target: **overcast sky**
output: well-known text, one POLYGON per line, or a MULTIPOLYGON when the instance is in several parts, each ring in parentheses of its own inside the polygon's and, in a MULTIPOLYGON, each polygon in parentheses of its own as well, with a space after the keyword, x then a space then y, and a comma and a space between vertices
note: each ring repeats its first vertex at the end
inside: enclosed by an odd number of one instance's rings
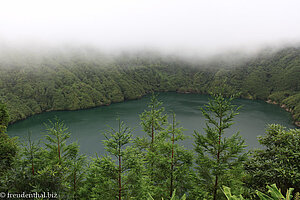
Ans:
POLYGON ((37 45, 42 44, 60 45, 65 43, 80 45, 84 44, 93 45, 106 49, 135 48, 155 48, 163 50, 190 51, 199 51, 208 52, 230 48, 251 48, 267 44, 279 44, 287 42, 293 43, 300 41, 300 0, 294 0, 174 0, 77 0, 66 1, 60 0, 0 0, 0 44, 33 44, 37 45))

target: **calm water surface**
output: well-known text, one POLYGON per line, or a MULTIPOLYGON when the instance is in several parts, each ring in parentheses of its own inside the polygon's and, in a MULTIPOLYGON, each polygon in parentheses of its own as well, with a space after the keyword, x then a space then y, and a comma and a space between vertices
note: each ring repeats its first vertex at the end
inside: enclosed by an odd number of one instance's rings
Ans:
MULTIPOLYGON (((113 127, 117 127, 117 123, 116 119, 118 116, 128 125, 135 129, 133 136, 142 136, 146 134, 141 131, 139 116, 146 108, 151 96, 148 95, 138 100, 132 100, 101 107, 91 109, 75 111, 56 111, 39 114, 18 122, 8 127, 8 134, 11 136, 18 136, 22 140, 26 138, 28 131, 32 131, 32 138, 35 140, 43 139, 43 134, 45 131, 44 123, 47 123, 49 119, 53 120, 57 117, 65 122, 72 134, 70 139, 79 143, 81 152, 90 155, 97 153, 101 155, 105 153, 104 147, 102 141, 104 137, 102 133, 107 129, 107 125, 113 127)), ((249 148, 254 148, 259 147, 256 136, 263 135, 267 124, 278 123, 290 128, 296 128, 292 123, 291 115, 287 112, 278 106, 265 103, 264 101, 254 101, 241 99, 237 99, 233 103, 243 106, 239 115, 235 117, 235 123, 232 127, 226 134, 228 136, 238 131, 245 140, 249 148)), ((200 110, 198 108, 208 102, 208 96, 204 95, 196 94, 161 93, 158 98, 162 101, 167 112, 174 111, 180 124, 185 128, 185 134, 191 137, 182 143, 187 147, 193 149, 193 136, 194 129, 202 133, 205 122, 200 110)))

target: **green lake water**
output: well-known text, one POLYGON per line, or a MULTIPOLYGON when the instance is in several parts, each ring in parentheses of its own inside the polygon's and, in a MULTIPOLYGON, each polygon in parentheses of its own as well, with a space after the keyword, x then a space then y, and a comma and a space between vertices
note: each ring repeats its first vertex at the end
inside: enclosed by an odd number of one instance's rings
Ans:
MULTIPOLYGON (((116 118, 118 117, 128 125, 136 130, 133 133, 134 136, 142 136, 146 134, 141 131, 140 124, 139 115, 145 110, 150 99, 149 95, 137 100, 132 100, 91 109, 72 111, 53 111, 35 115, 25 120, 16 123, 8 127, 8 134, 11 136, 18 136, 21 141, 26 138, 28 131, 32 132, 32 138, 35 140, 43 139, 43 134, 45 131, 44 123, 47 123, 49 119, 53 121, 56 117, 64 121, 72 134, 71 141, 78 141, 80 147, 80 151, 88 155, 95 155, 95 153, 100 155, 105 153, 104 147, 102 141, 104 138, 103 133, 107 126, 116 127, 117 123, 116 118)), ((267 124, 276 123, 283 125, 289 128, 296 128, 292 123, 291 115, 287 112, 278 106, 265 103, 264 101, 255 101, 240 99, 233 101, 237 105, 242 105, 239 115, 235 117, 234 124, 226 134, 228 136, 238 131, 245 140, 249 149, 260 147, 257 140, 257 136, 263 135, 267 124)), ((163 101, 163 105, 166 109, 166 112, 174 111, 179 122, 185 129, 184 133, 190 137, 182 143, 187 147, 193 149, 193 134, 194 130, 202 132, 205 125, 205 121, 199 108, 208 102, 208 96, 197 94, 181 94, 168 92, 166 93, 160 93, 158 99, 163 101)))

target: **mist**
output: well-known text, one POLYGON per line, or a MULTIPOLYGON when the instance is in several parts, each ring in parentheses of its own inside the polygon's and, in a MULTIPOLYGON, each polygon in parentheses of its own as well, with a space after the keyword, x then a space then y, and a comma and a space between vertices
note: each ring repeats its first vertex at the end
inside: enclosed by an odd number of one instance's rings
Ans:
POLYGON ((97 0, 62 1, 54 0, 50 1, 30 0, 24 1, 13 0, 9 1, 1 1, 0 10, 0 45, 2 50, 9 48, 21 51, 25 49, 35 49, 36 53, 42 49, 71 46, 75 48, 80 48, 91 46, 106 52, 112 52, 152 50, 183 56, 204 56, 215 55, 225 52, 253 52, 266 47, 277 48, 286 45, 298 45, 300 41, 300 2, 296 0, 254 0, 250 1, 236 0, 230 0, 224 1, 220 0, 206 1, 192 0, 188 1, 178 0, 151 1, 141 0, 129 0, 125 1, 119 0, 101 1, 97 0))

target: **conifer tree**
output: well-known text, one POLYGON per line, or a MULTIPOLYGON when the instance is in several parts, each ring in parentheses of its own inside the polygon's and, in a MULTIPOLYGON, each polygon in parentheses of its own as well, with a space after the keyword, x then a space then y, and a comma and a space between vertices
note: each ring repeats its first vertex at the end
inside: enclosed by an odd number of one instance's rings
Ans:
POLYGON ((84 155, 77 155, 72 161, 72 163, 70 167, 70 172, 68 178, 69 184, 70 182, 70 194, 72 194, 73 198, 74 199, 78 199, 79 196, 80 198, 79 192, 81 187, 83 187, 83 181, 85 177, 86 168, 85 170, 86 164, 86 156, 84 155))
POLYGON ((79 148, 77 143, 75 143, 67 144, 67 140, 70 138, 71 134, 68 130, 68 127, 61 121, 57 119, 56 118, 55 122, 49 121, 49 124, 45 124, 46 128, 46 133, 45 138, 46 140, 45 145, 48 150, 49 148, 50 157, 52 157, 53 162, 58 162, 56 163, 61 164, 64 162, 72 159, 75 158, 79 151, 79 148))
POLYGON ((31 132, 29 132, 28 135, 28 142, 27 146, 24 147, 24 153, 25 157, 29 162, 31 166, 31 174, 34 176, 37 170, 36 167, 35 160, 37 159, 36 157, 38 156, 37 153, 40 149, 39 145, 34 142, 31 138, 31 132))
POLYGON ((192 169, 193 161, 193 156, 192 152, 186 149, 181 145, 177 143, 185 139, 183 132, 183 127, 179 126, 179 122, 176 121, 176 116, 174 112, 172 114, 172 121, 169 125, 167 129, 169 139, 163 144, 169 149, 170 161, 169 175, 168 177, 169 183, 167 184, 169 187, 169 197, 171 198, 173 194, 174 190, 176 190, 178 194, 183 195, 189 190, 191 185, 190 181, 190 177, 192 169))
POLYGON ((142 130, 146 133, 148 137, 137 137, 135 141, 136 147, 139 149, 145 160, 145 166, 147 170, 147 174, 150 179, 149 183, 151 186, 150 193, 155 194, 160 192, 154 190, 159 190, 164 189, 166 192, 166 187, 161 187, 162 185, 166 185, 166 179, 163 179, 158 182, 159 177, 164 176, 167 171, 163 172, 156 167, 163 165, 168 166, 166 163, 170 160, 169 154, 167 158, 159 154, 158 147, 161 142, 166 140, 167 136, 166 128, 167 122, 167 118, 168 116, 164 113, 165 109, 162 105, 162 103, 157 99, 157 95, 152 94, 150 101, 148 105, 148 109, 143 112, 140 116, 142 130), (166 162, 161 163, 164 158, 166 162))
POLYGON ((152 94, 152 96, 149 104, 148 105, 148 110, 145 110, 140 116, 141 121, 141 125, 143 129, 144 133, 145 131, 150 138, 151 136, 151 142, 149 146, 153 151, 153 145, 155 141, 155 138, 160 136, 158 134, 164 129, 164 125, 168 124, 167 123, 167 116, 168 115, 164 114, 165 109, 166 108, 162 107, 162 102, 158 101, 157 96, 158 95, 152 94))
POLYGON ((39 170, 41 170, 43 166, 45 166, 47 162, 44 156, 43 148, 39 145, 39 141, 36 141, 32 140, 31 136, 31 132, 28 132, 27 138, 20 144, 22 145, 19 152, 19 157, 20 158, 15 161, 15 170, 14 172, 15 176, 13 181, 15 186, 14 189, 15 192, 25 191, 23 192, 31 192, 34 188, 39 180, 37 176, 36 176, 39 170))
POLYGON ((208 104, 203 108, 201 108, 203 114, 207 121, 204 129, 205 133, 203 134, 196 131, 194 135, 195 139, 195 150, 197 154, 196 163, 196 177, 195 181, 194 192, 198 190, 198 194, 196 195, 200 195, 202 189, 202 194, 207 198, 215 200, 225 198, 221 191, 222 184, 223 185, 231 186, 231 188, 241 188, 242 183, 239 177, 242 177, 242 168, 245 157, 244 150, 245 146, 244 142, 237 132, 230 137, 225 137, 224 134, 233 124, 232 122, 234 117, 238 114, 239 107, 232 105, 233 97, 227 99, 221 94, 213 94, 212 99, 210 99, 208 104))
POLYGON ((186 150, 183 146, 177 144, 177 142, 184 139, 183 132, 182 134, 183 129, 176 121, 175 114, 172 115, 172 123, 168 124, 167 116, 164 112, 164 107, 162 107, 162 102, 158 101, 156 95, 153 95, 148 106, 149 110, 144 111, 140 116, 141 118, 141 124, 144 130, 150 138, 137 138, 136 144, 144 155, 146 162, 147 173, 150 179, 151 187, 149 193, 155 198, 161 198, 159 197, 169 198, 174 190, 175 188, 181 196, 186 192, 189 180, 187 177, 189 176, 191 170, 193 157, 191 152, 186 150))
POLYGON ((73 179, 70 180, 69 178, 72 173, 72 170, 74 170, 74 164, 79 155, 79 145, 75 142, 67 144, 68 139, 69 139, 71 134, 65 124, 57 119, 53 122, 49 120, 49 124, 45 124, 46 128, 45 143, 44 143, 46 148, 42 151, 44 164, 37 174, 38 181, 34 191, 40 192, 45 191, 55 192, 59 194, 61 198, 70 197, 70 193, 74 194, 72 188, 73 179))
POLYGON ((98 157, 92 158, 88 165, 83 186, 80 188, 79 193, 81 199, 99 199, 114 200, 118 199, 118 170, 117 166, 112 157, 108 156, 98 157))
POLYGON ((131 140, 132 134, 131 136, 132 129, 131 129, 118 119, 118 129, 116 130, 110 126, 110 130, 109 130, 104 134, 106 138, 107 139, 103 141, 106 147, 106 150, 112 155, 116 157, 118 161, 118 199, 121 200, 122 198, 122 188, 123 190, 122 183, 122 170, 123 172, 122 165, 122 158, 124 155, 124 146, 128 144, 131 140))
POLYGON ((91 162, 86 179, 85 185, 81 190, 81 195, 87 198, 102 199, 142 199, 146 198, 148 190, 149 181, 145 172, 145 164, 141 152, 137 148, 130 145, 132 138, 132 134, 133 129, 129 128, 126 124, 118 119, 118 127, 117 129, 110 127, 105 133, 106 140, 103 141, 106 149, 109 155, 95 158, 91 162))
POLYGON ((8 125, 9 119, 9 115, 5 104, 3 104, 0 100, 0 191, 5 192, 7 192, 10 187, 10 183, 12 178, 11 173, 14 167, 14 163, 18 154, 18 146, 17 139, 16 137, 12 138, 10 137, 5 133, 8 125))

